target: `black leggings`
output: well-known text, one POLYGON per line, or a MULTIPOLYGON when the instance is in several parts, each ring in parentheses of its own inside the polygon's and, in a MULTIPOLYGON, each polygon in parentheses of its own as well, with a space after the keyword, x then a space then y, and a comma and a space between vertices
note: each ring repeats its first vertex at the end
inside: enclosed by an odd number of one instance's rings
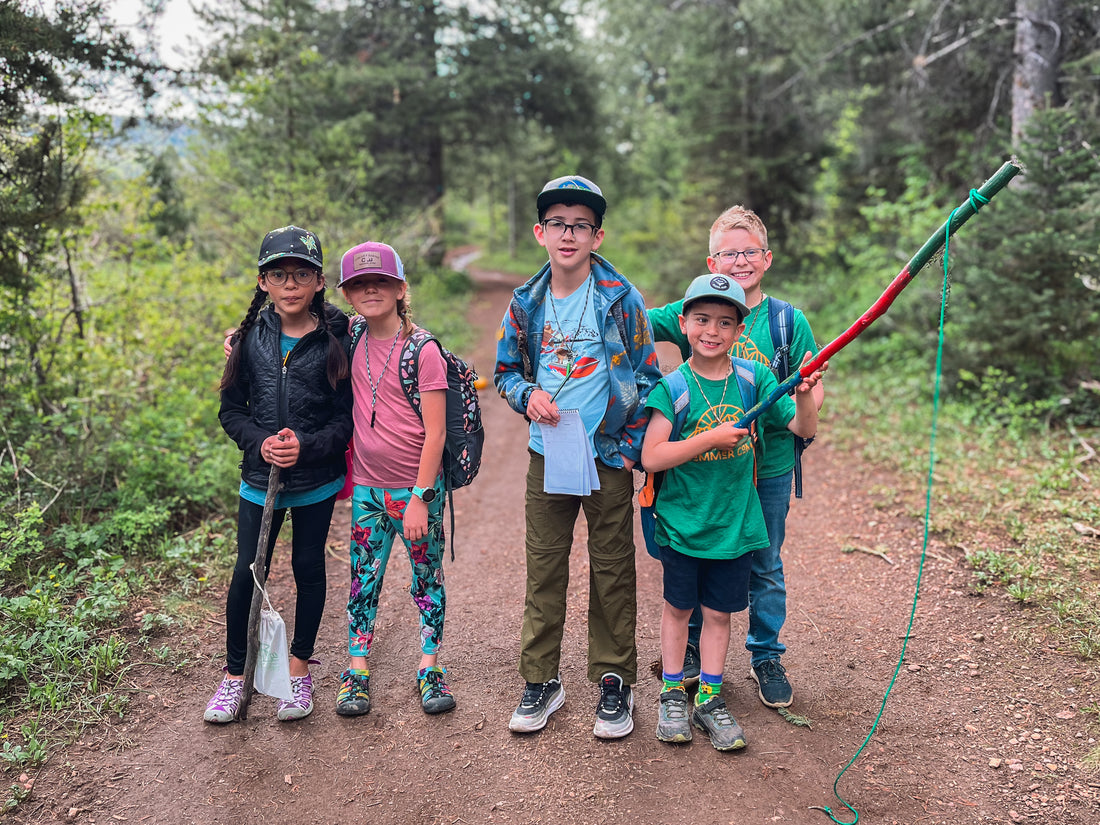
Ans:
MULTIPOLYGON (((312 656, 326 598, 325 546, 336 497, 334 495, 316 504, 290 508, 293 527, 291 563, 297 591, 293 637, 290 647, 290 655, 306 661, 312 656)), ((248 620, 254 588, 254 582, 250 566, 255 558, 264 508, 242 498, 239 503, 238 526, 238 554, 228 594, 226 608, 227 672, 234 676, 244 675, 248 620)), ((269 568, 275 543, 287 509, 274 510, 265 564, 269 568)))

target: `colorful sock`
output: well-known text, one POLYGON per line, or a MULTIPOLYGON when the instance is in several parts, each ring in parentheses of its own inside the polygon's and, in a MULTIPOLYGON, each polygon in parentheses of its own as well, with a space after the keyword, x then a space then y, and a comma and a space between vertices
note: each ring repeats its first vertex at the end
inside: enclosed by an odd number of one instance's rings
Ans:
POLYGON ((666 671, 663 674, 663 691, 675 689, 684 689, 684 684, 683 680, 684 674, 682 670, 679 673, 671 674, 666 671))
POLYGON ((434 670, 445 674, 446 672, 445 667, 438 665, 434 665, 418 670, 418 679, 422 678, 429 672, 434 670))
POLYGON ((701 705, 712 698, 720 694, 722 683, 722 674, 713 675, 704 672, 700 674, 700 681, 697 693, 695 699, 696 706, 701 705))

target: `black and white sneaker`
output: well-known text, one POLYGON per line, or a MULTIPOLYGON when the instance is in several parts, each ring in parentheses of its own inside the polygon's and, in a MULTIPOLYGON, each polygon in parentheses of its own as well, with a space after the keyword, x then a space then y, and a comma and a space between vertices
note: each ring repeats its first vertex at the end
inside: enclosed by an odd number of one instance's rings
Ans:
POLYGON ((543 683, 527 683, 521 701, 511 717, 508 728, 513 732, 526 733, 534 732, 544 728, 550 715, 562 706, 565 698, 564 690, 559 677, 543 683))
POLYGON ((600 700, 597 708, 594 735, 599 738, 612 739, 626 737, 633 729, 632 711, 633 707, 633 699, 631 687, 624 684, 621 677, 613 673, 606 673, 600 680, 600 700))

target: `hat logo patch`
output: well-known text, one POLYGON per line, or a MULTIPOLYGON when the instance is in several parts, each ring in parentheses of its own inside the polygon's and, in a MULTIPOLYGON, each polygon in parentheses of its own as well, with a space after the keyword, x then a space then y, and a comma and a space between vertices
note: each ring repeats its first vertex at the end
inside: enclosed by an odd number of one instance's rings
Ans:
POLYGON ((590 188, 581 182, 575 179, 571 179, 561 183, 560 189, 576 189, 588 191, 591 191, 590 188))
POLYGON ((710 280, 710 286, 714 289, 722 291, 728 291, 730 287, 730 282, 724 277, 715 277, 710 280))
POLYGON ((353 258, 353 270, 374 269, 382 268, 382 257, 380 252, 376 250, 367 250, 355 254, 353 258))
POLYGON ((301 241, 308 251, 315 253, 317 252, 317 243, 315 237, 311 235, 304 236, 300 236, 299 240, 301 241))

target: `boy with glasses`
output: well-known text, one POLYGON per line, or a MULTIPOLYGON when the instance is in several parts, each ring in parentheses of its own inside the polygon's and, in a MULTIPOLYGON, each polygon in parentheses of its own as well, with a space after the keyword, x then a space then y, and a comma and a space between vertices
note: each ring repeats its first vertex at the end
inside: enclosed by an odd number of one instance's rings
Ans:
POLYGON ((559 667, 574 526, 580 508, 585 511, 589 536, 588 678, 601 686, 593 734, 601 738, 621 738, 633 730, 631 685, 636 681, 636 578, 633 535, 633 468, 638 460, 646 424, 645 398, 661 376, 641 294, 596 251, 604 238, 602 223, 607 204, 599 188, 587 178, 571 175, 547 182, 537 199, 538 219, 532 230, 550 259, 533 278, 515 291, 500 332, 493 382, 502 397, 530 422, 529 463, 526 485, 526 591, 519 670, 527 685, 508 726, 513 732, 528 733, 542 729, 565 700, 559 667), (598 484, 589 496, 545 493, 543 426, 557 426, 565 409, 578 411, 596 458, 598 484))
MULTIPOLYGON (((770 541, 769 546, 755 551, 749 581, 749 620, 746 648, 750 653, 751 676, 757 683, 760 700, 769 708, 789 707, 793 701, 793 691, 779 659, 786 650, 778 637, 786 617, 786 594, 781 555, 795 463, 795 435, 785 428, 770 428, 765 424, 760 433, 766 445, 757 470, 757 489, 770 541)), ((772 336, 769 314, 772 299, 762 291, 762 278, 773 262, 765 225, 755 213, 741 206, 730 207, 717 218, 710 229, 708 270, 728 277, 743 289, 749 314, 745 317, 745 330, 731 350, 732 354, 771 365, 775 371, 777 355, 796 366, 806 352, 818 352, 810 326, 801 310, 793 309, 788 352, 779 352, 772 336)), ((686 360, 692 351, 679 323, 684 301, 677 301, 649 311, 655 340, 676 343, 686 360)), ((693 683, 699 679, 699 636, 702 624, 702 614, 696 609, 689 624, 688 645, 684 660, 684 682, 693 683)), ((824 387, 819 383, 813 387, 813 398, 819 410, 824 400, 824 387)))

